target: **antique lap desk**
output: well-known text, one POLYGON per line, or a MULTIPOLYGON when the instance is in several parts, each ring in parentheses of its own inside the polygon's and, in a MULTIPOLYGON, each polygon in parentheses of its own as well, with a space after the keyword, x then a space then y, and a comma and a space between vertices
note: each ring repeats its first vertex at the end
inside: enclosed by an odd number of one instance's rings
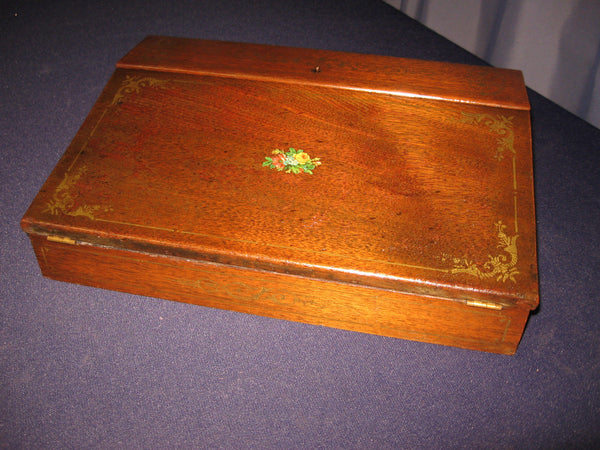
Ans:
POLYGON ((529 314, 538 304, 536 245, 529 104, 520 71, 315 50, 150 36, 120 60, 113 75, 83 125, 22 219, 22 228, 29 234, 43 275, 58 280, 336 328, 501 353, 515 353, 529 314))

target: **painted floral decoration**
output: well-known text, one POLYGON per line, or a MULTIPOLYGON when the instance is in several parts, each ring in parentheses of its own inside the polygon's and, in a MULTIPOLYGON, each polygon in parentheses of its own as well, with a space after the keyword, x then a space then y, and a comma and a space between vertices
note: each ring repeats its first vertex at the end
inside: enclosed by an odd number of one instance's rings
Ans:
POLYGON ((266 156, 262 166, 267 167, 288 173, 303 173, 312 174, 314 169, 321 164, 320 158, 311 158, 307 153, 300 149, 289 148, 287 152, 277 149, 272 152, 273 156, 266 156))

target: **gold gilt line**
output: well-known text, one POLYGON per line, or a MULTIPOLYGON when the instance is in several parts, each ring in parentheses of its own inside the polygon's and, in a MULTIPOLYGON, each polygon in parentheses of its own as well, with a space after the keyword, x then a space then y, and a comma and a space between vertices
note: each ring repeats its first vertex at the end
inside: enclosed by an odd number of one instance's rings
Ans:
MULTIPOLYGON (((462 123, 473 124, 482 124, 499 135, 495 157, 499 161, 503 159, 506 153, 512 154, 512 165, 514 208, 514 220, 515 236, 506 235, 506 225, 501 221, 496 222, 499 245, 508 255, 488 256, 488 261, 480 267, 466 258, 453 258, 454 268, 440 268, 400 263, 374 259, 358 259, 364 261, 445 273, 467 273, 481 279, 495 277, 499 281, 515 280, 514 276, 520 273, 516 270, 517 256, 516 239, 518 239, 516 161, 512 117, 499 116, 495 118, 487 114, 478 114, 462 113, 462 123)), ((54 215, 61 213, 72 216, 84 216, 97 221, 171 232, 221 239, 248 244, 261 245, 257 242, 199 233, 97 218, 94 213, 101 208, 104 212, 112 211, 111 207, 83 205, 75 207, 75 201, 71 189, 87 169, 83 165, 74 175, 69 173, 95 133, 108 110, 108 107, 103 112, 80 150, 69 166, 64 178, 55 191, 52 199, 44 211, 54 215)), ((127 76, 111 101, 111 105, 117 105, 125 99, 126 95, 134 92, 139 93, 143 87, 161 87, 169 81, 149 77, 127 76)), ((309 249, 302 249, 306 251, 341 258, 353 258, 349 256, 309 249)), ((300 250, 292 247, 270 244, 263 244, 270 247, 296 251, 300 250)), ((441 260, 447 260, 446 255, 441 260)))
POLYGON ((516 152, 514 145, 513 117, 499 116, 494 117, 488 114, 463 113, 459 122, 469 124, 481 124, 499 135, 496 151, 494 158, 501 162, 506 153, 512 154, 512 178, 514 214, 514 226, 515 234, 511 236, 506 233, 507 226, 500 220, 494 224, 497 230, 498 246, 506 253, 497 255, 488 254, 488 260, 481 266, 473 262, 468 258, 452 258, 454 266, 451 270, 452 273, 465 273, 481 279, 494 278, 498 281, 505 282, 509 280, 516 282, 515 276, 519 274, 516 266, 518 259, 518 255, 516 241, 518 237, 517 206, 516 152))
POLYGON ((45 267, 48 267, 47 252, 47 248, 45 247, 41 247, 41 252, 45 267))
MULTIPOLYGON (((139 93, 143 87, 163 87, 164 84, 168 83, 168 80, 162 80, 150 77, 130 76, 126 76, 119 89, 118 89, 111 102, 111 106, 119 104, 125 99, 126 95, 134 92, 139 93)), ((97 122, 79 151, 69 166, 67 172, 71 170, 80 156, 87 147, 89 140, 93 137, 105 115, 108 111, 108 108, 105 108, 97 122)))
POLYGON ((87 147, 89 141, 95 133, 101 122, 108 110, 109 109, 105 109, 102 113, 91 132, 84 143, 79 151, 69 166, 67 170, 68 173, 72 168, 80 156, 87 147))
POLYGON ((514 210, 514 223, 515 233, 518 234, 517 211, 517 191, 518 193, 517 187, 516 164, 516 157, 514 154, 512 159, 513 179, 513 188, 514 210))

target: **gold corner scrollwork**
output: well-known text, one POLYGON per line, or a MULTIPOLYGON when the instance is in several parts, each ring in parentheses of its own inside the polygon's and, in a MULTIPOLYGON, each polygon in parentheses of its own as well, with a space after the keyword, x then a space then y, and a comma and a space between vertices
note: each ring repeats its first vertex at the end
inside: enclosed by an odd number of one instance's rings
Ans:
POLYGON ((488 254, 488 261, 484 263, 481 267, 466 258, 453 258, 454 267, 449 271, 452 273, 463 273, 471 275, 481 279, 494 278, 498 281, 505 282, 508 280, 516 282, 515 276, 520 274, 516 267, 518 259, 517 247, 516 243, 518 236, 516 234, 511 236, 506 233, 507 226, 500 220, 494 224, 497 230, 498 243, 497 247, 502 249, 505 253, 494 256, 488 254))
POLYGON ((53 215, 57 215, 61 213, 70 216, 81 216, 86 217, 92 220, 96 220, 95 213, 100 210, 107 212, 113 209, 108 206, 78 204, 76 194, 73 192, 82 175, 86 172, 87 168, 83 166, 73 173, 66 173, 63 179, 56 189, 50 201, 46 205, 44 213, 49 213, 53 215))
POLYGON ((126 76, 111 103, 113 105, 119 104, 123 101, 127 94, 140 92, 143 87, 162 87, 169 81, 165 80, 162 80, 150 77, 132 76, 126 76))
POLYGON ((508 117, 501 115, 493 116, 489 114, 466 113, 462 112, 460 117, 456 122, 475 125, 482 125, 488 128, 490 132, 498 135, 496 151, 493 156, 496 160, 501 161, 508 156, 512 158, 512 180, 514 204, 514 235, 507 234, 508 227, 501 219, 494 224, 498 241, 497 248, 502 249, 502 253, 494 255, 488 253, 486 262, 478 264, 468 257, 461 258, 444 256, 443 260, 450 259, 453 265, 448 272, 455 274, 465 274, 482 279, 494 279, 499 282, 516 281, 516 276, 520 273, 517 268, 518 257, 517 242, 518 237, 516 191, 517 186, 515 166, 516 162, 516 152, 514 144, 513 117, 508 117))
POLYGON ((513 124, 513 117, 508 117, 500 115, 494 116, 487 114, 479 114, 462 112, 462 116, 459 122, 470 124, 482 124, 488 127, 489 130, 498 134, 497 146, 494 158, 499 161, 503 159, 506 153, 515 154, 513 124))

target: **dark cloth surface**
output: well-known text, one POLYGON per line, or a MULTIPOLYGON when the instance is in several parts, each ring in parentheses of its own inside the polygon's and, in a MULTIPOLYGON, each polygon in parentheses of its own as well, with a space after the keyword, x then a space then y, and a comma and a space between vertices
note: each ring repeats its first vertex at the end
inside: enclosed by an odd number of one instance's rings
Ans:
POLYGON ((0 261, 0 448, 365 448, 420 447, 542 448, 589 447, 600 442, 599 268, 600 182, 600 131, 531 91, 536 183, 541 307, 531 318, 516 356, 503 356, 318 327, 101 290, 43 279, 26 236, 19 228, 20 218, 75 134, 112 73, 116 61, 148 34, 287 45, 476 64, 482 62, 382 2, 349 0, 159 1, 107 1, 3 2, 0 32, 1 220, 0 261))

